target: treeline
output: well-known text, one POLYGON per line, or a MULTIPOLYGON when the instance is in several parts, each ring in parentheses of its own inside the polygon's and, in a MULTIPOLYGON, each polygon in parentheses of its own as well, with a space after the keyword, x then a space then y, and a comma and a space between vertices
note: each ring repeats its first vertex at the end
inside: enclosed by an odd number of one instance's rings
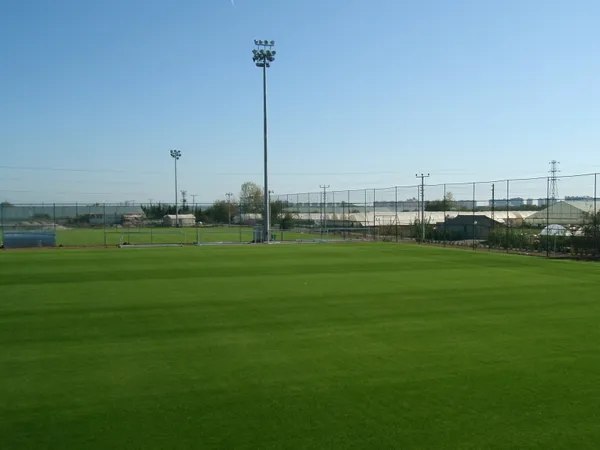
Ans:
POLYGON ((237 204, 219 200, 208 206, 197 206, 191 207, 187 204, 181 205, 176 209, 174 204, 158 203, 146 205, 141 206, 148 220, 162 220, 165 215, 186 214, 193 214, 197 221, 212 223, 229 223, 230 217, 232 221, 237 213, 237 204))
MULTIPOLYGON (((425 202, 425 210, 430 212, 453 211, 473 211, 473 206, 468 207, 462 205, 454 199, 454 196, 452 192, 448 192, 443 200, 431 200, 425 202)), ((527 211, 537 210, 542 209, 536 205, 529 205, 525 204, 517 206, 508 204, 508 206, 504 205, 502 206, 496 205, 494 209, 498 211, 527 211)), ((490 205, 480 206, 475 205, 475 211, 489 210, 492 208, 490 205)))
MULTIPOLYGON (((255 183, 247 182, 242 185, 238 198, 230 201, 218 200, 209 206, 200 206, 196 205, 192 207, 187 203, 178 206, 178 214, 194 214, 196 221, 211 224, 224 224, 235 223, 234 219, 238 216, 252 215, 256 216, 256 222, 260 222, 264 212, 264 200, 262 188, 255 183)), ((271 225, 278 226, 283 229, 289 229, 294 226, 295 218, 290 214, 285 212, 288 203, 280 200, 270 201, 270 217, 271 225)), ((147 219, 152 220, 161 220, 166 215, 176 215, 175 205, 164 203, 141 205, 147 219)))

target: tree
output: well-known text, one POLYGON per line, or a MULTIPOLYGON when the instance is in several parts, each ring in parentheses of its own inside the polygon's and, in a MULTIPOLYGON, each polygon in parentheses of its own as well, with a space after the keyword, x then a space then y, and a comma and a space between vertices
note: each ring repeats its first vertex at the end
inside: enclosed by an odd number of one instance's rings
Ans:
MULTIPOLYGON (((423 235, 423 227, 422 223, 419 219, 415 218, 413 222, 410 224, 411 232, 411 237, 415 238, 418 241, 422 241, 423 235)), ((424 223, 425 233, 425 240, 431 240, 433 237, 435 229, 435 225, 432 222, 430 217, 427 217, 424 223)))
POLYGON ((148 205, 142 205, 141 207, 145 214, 148 219, 153 220, 158 220, 162 219, 165 215, 169 214, 174 215, 175 213, 175 206, 173 205, 158 203, 154 204, 148 205))
POLYGON ((261 213, 264 208, 263 205, 264 198, 262 188, 254 182, 246 182, 242 184, 239 197, 241 209, 244 214, 249 213, 257 214, 261 213))
POLYGON ((0 204, 1 207, 10 207, 14 206, 13 204, 5 200, 1 203, 0 204))
POLYGON ((216 223, 229 223, 230 217, 230 210, 231 212, 231 217, 235 216, 236 212, 236 205, 228 202, 224 200, 218 200, 213 203, 213 205, 207 209, 206 209, 204 213, 207 220, 216 223))
POLYGON ((284 214, 285 204, 284 202, 280 200, 275 200, 277 201, 271 201, 270 204, 270 217, 271 225, 272 225, 278 222, 278 220, 282 218, 284 214))
POLYGON ((457 203, 455 200, 452 192, 447 192, 443 200, 435 200, 427 202, 425 208, 426 211, 449 211, 457 209, 457 203))
POLYGON ((582 230, 584 236, 598 238, 600 235, 600 211, 595 214, 591 212, 584 212, 582 216, 583 221, 583 225, 582 230))
POLYGON ((284 230, 288 230, 294 228, 296 221, 296 220, 292 214, 288 212, 287 212, 282 215, 282 216, 279 221, 280 229, 284 230))

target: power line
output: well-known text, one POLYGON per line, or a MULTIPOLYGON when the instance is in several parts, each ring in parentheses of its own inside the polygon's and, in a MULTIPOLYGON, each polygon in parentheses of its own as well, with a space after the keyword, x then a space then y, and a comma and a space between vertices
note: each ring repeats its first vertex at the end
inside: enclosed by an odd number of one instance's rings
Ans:
MULTIPOLYGON (((13 193, 40 193, 47 194, 68 195, 72 195, 75 193, 72 191, 59 191, 37 190, 20 190, 4 189, 0 189, 0 192, 13 193)), ((143 196, 147 193, 118 192, 119 193, 109 192, 77 192, 76 195, 108 195, 131 196, 143 196)))
POLYGON ((41 167, 27 166, 16 166, 0 165, 0 169, 5 170, 39 171, 56 172, 65 172, 88 173, 129 173, 146 174, 150 174, 154 175, 163 174, 163 172, 149 171, 141 171, 113 169, 94 169, 72 168, 41 167))
MULTIPOLYGON (((18 166, 0 165, 0 170, 38 171, 55 172, 92 173, 111 173, 120 174, 125 173, 134 174, 163 175, 165 172, 153 171, 140 171, 120 169, 99 169, 77 168, 44 167, 26 166, 18 166)), ((284 176, 327 176, 364 175, 389 175, 400 174, 400 172, 392 171, 374 171, 370 172, 270 172, 269 175, 284 176)), ((197 172, 201 173, 219 176, 249 176, 262 175, 262 172, 197 172)))

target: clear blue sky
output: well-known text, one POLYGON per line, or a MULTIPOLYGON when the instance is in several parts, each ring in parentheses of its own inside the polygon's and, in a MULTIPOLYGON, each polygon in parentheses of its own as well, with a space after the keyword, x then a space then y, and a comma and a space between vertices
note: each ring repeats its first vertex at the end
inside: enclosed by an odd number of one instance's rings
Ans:
MULTIPOLYGON (((414 184, 416 172, 431 172, 431 183, 546 175, 549 159, 560 159, 563 173, 600 171, 600 34, 598 1, 512 0, 489 2, 478 0, 345 0, 177 0, 52 0, 4 0, 0 5, 0 154, 0 201, 75 201, 170 200, 173 196, 170 148, 181 149, 180 186, 204 202, 223 197, 226 191, 238 192, 240 184, 248 179, 262 184, 261 72, 250 61, 254 38, 275 39, 279 56, 269 74, 271 186, 278 193, 318 191, 319 184, 330 184, 332 189, 367 188, 414 184), (79 169, 83 171, 27 170, 22 168, 79 169)), ((565 180, 560 193, 592 193, 589 186, 565 180)), ((525 184, 517 194, 530 195, 525 184)), ((538 183, 532 195, 543 194, 538 183)))

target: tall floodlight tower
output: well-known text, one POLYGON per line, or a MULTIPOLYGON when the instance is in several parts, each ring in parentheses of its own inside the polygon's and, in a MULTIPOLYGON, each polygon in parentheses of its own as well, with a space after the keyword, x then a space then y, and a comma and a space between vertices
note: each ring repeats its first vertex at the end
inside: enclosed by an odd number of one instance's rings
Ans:
POLYGON ((558 166, 561 162, 554 160, 549 162, 551 169, 550 167, 549 174, 550 174, 549 181, 550 181, 549 186, 550 187, 549 192, 550 199, 553 205, 556 203, 559 197, 558 182, 559 181, 558 174, 560 171, 558 166))
POLYGON ((174 171, 175 193, 175 207, 176 223, 176 227, 179 227, 178 212, 178 191, 177 168, 177 162, 181 157, 182 154, 180 150, 172 149, 170 151, 170 155, 174 160, 174 171))
POLYGON ((263 238, 263 242, 270 243, 270 219, 268 173, 268 137, 267 114, 267 70, 275 60, 276 51, 273 49, 276 41, 270 40, 255 40, 254 43, 256 47, 253 51, 253 61, 257 67, 261 68, 263 73, 263 118, 264 156, 264 186, 263 190, 264 198, 264 215, 263 238))

